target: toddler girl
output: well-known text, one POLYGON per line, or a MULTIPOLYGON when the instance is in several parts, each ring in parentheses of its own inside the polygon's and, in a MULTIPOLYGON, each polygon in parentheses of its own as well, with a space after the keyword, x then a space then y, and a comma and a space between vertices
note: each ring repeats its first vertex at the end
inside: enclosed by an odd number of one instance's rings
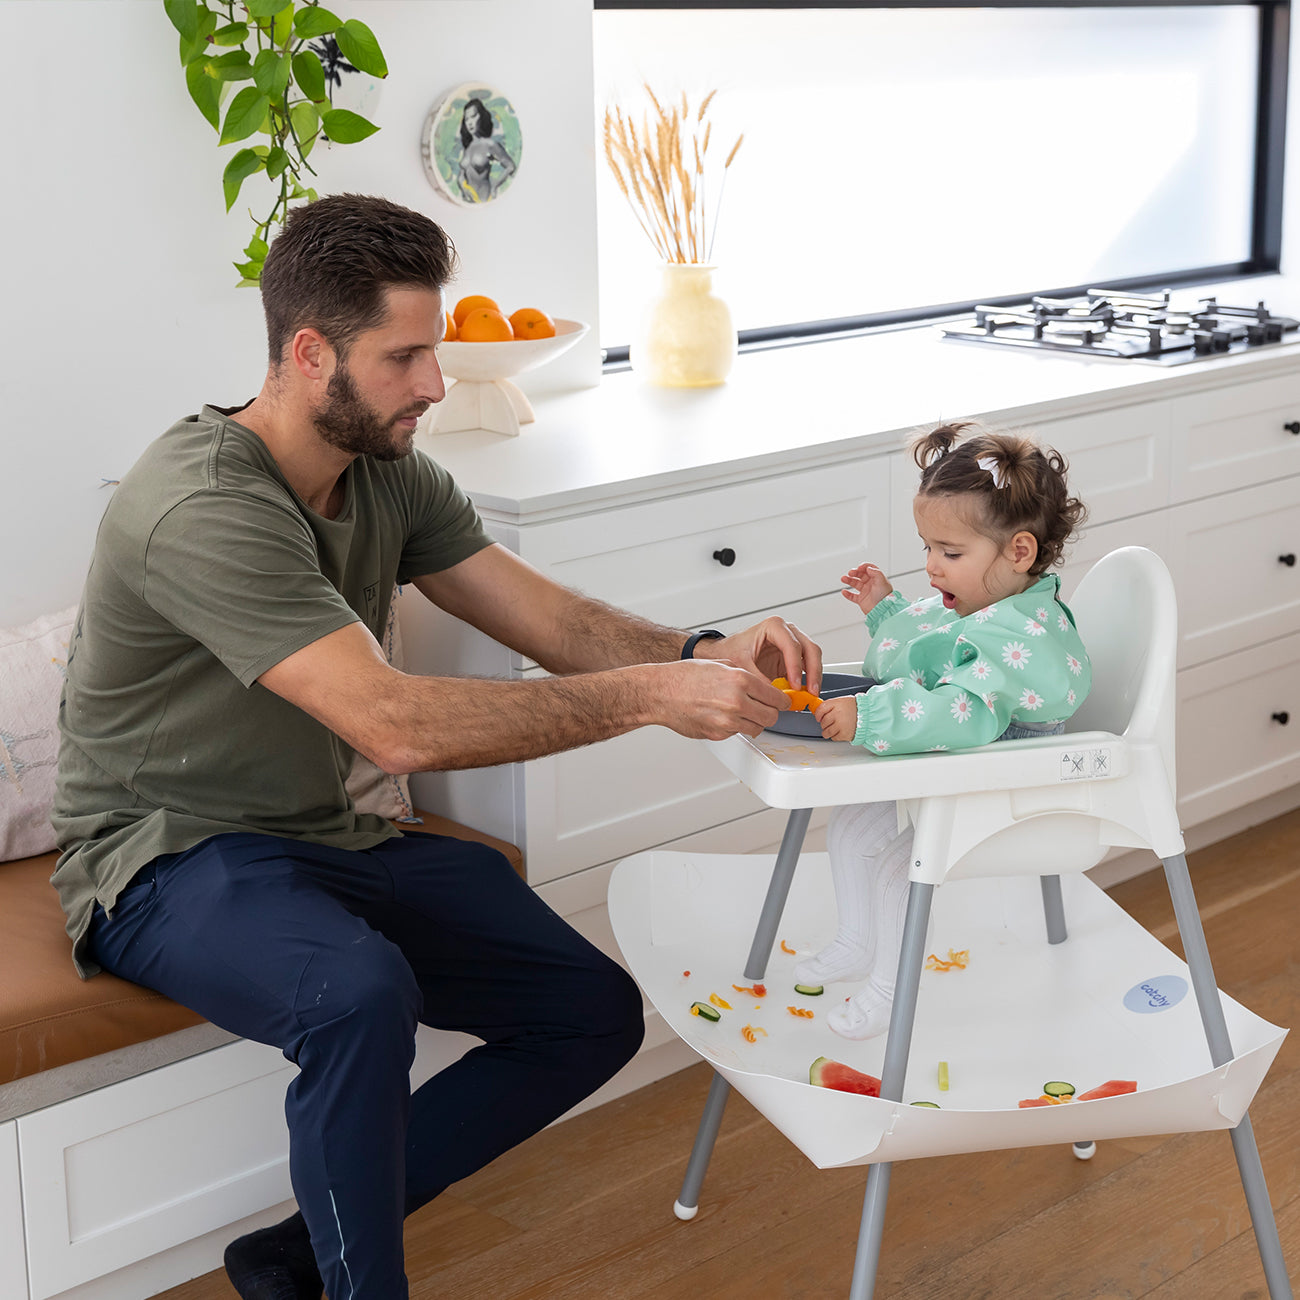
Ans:
MULTIPOLYGON (((1022 436, 982 432, 969 423, 943 425, 913 442, 913 455, 922 472, 913 512, 927 558, 926 573, 938 594, 911 603, 896 593, 878 566, 863 563, 842 578, 845 596, 861 607, 872 639, 862 671, 877 683, 864 693, 825 701, 815 714, 825 738, 850 742, 881 755, 970 748, 998 740, 1059 733, 1091 687, 1090 665, 1068 608, 1059 600, 1059 578, 1047 571, 1062 559, 1064 545, 1081 522, 1086 508, 1067 491, 1064 458, 1022 436)), ((898 830, 896 805, 891 802, 837 808, 826 833, 838 910, 837 936, 826 949, 796 965, 795 978, 804 985, 866 980, 864 988, 827 1015, 832 1030, 847 1038, 868 1039, 888 1028, 908 892, 913 829, 898 830)))

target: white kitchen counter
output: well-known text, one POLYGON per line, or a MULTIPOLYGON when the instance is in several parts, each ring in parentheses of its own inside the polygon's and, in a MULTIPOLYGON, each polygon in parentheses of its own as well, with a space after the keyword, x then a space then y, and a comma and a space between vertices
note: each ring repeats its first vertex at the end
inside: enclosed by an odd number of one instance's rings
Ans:
MULTIPOLYGON (((608 373, 597 388, 534 400, 538 418, 516 438, 487 432, 420 435, 418 445, 449 468, 487 516, 525 523, 665 494, 676 488, 695 491, 724 482, 894 449, 918 426, 964 417, 1024 424, 1207 389, 1292 372, 1300 365, 1300 332, 1287 336, 1287 342, 1223 358, 1172 366, 944 340, 938 326, 927 326, 741 354, 726 385, 705 389, 656 389, 629 372, 608 373)), ((1300 281, 1271 276, 1175 291, 1175 302, 1216 294, 1228 305, 1250 304, 1263 298, 1273 313, 1300 316, 1300 281)))

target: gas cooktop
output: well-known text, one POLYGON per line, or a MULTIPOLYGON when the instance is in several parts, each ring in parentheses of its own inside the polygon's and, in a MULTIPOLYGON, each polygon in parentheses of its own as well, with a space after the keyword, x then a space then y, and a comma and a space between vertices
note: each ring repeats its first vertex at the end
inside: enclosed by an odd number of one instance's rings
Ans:
POLYGON ((1213 297, 1200 299, 1186 308, 1173 305, 1170 291, 1147 295, 1097 288, 1072 298, 1033 297, 1025 303, 1008 306, 975 306, 973 317, 943 330, 945 338, 1170 365, 1201 361, 1263 347, 1300 342, 1300 320, 1270 313, 1262 301, 1250 308, 1221 304, 1213 297))

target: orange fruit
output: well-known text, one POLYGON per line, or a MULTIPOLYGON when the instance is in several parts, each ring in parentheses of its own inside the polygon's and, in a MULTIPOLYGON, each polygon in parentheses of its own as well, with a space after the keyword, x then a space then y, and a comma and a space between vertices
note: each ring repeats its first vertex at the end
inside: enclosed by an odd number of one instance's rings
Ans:
POLYGON ((516 339, 535 339, 556 337, 555 321, 546 313, 536 308, 521 308, 508 317, 516 339))
POLYGON ((453 312, 453 320, 458 329, 463 323, 467 315, 475 310, 484 308, 499 312, 500 308, 497 302, 490 298, 482 295, 469 295, 458 301, 453 312))
POLYGON ((514 337, 512 327, 504 315, 498 310, 480 307, 469 312, 460 322, 458 337, 460 341, 473 342, 508 341, 514 337))
POLYGON ((458 337, 458 329, 452 313, 449 311, 445 313, 446 317, 446 327, 443 341, 455 341, 458 337))

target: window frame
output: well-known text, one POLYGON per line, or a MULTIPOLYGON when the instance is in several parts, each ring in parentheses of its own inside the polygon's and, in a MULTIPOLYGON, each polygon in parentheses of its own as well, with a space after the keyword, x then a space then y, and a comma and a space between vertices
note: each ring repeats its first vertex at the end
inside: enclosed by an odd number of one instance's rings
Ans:
MULTIPOLYGON (((1248 6, 1257 10, 1259 29, 1255 138, 1250 253, 1246 260, 1107 282, 1107 287, 1137 291, 1191 286, 1276 274, 1281 265, 1291 0, 1139 0, 1145 7, 1248 6)), ((999 9, 1132 8, 1135 0, 704 0, 593 0, 595 10, 860 9, 893 8, 920 9, 994 8, 999 9)), ((738 331, 741 351, 763 350, 961 316, 970 313, 977 304, 1001 306, 1023 303, 1027 295, 1023 293, 822 320, 798 321, 738 331)), ((629 344, 604 349, 605 370, 628 368, 629 344)), ((1065 297, 1086 293, 1093 285, 1045 286, 1035 291, 1042 296, 1065 297)))

